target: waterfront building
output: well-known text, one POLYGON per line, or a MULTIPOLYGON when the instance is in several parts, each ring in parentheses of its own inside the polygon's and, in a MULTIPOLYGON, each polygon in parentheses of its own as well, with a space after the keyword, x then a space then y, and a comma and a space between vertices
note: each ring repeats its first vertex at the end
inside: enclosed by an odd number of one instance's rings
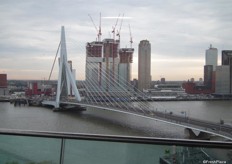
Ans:
POLYGON ((220 65, 222 66, 217 66, 216 69, 216 84, 215 93, 218 94, 223 95, 227 95, 232 93, 231 91, 231 87, 230 82, 231 84, 230 75, 230 66, 228 65, 220 65))
POLYGON ((232 50, 222 50, 222 65, 232 65, 232 50))
POLYGON ((48 96, 52 95, 54 91, 52 90, 56 87, 54 87, 50 84, 49 86, 49 84, 45 84, 44 81, 29 81, 27 84, 27 89, 25 89, 25 94, 28 96, 44 95, 48 96))
POLYGON ((138 57, 139 55, 138 64, 138 89, 142 90, 146 90, 150 88, 151 78, 151 45, 148 40, 141 40, 139 44, 139 52, 138 57))
POLYGON ((212 93, 216 92, 215 91, 215 76, 216 72, 215 74, 216 67, 218 63, 218 52, 217 48, 213 48, 211 44, 209 48, 209 49, 206 50, 205 57, 204 75, 204 85, 207 89, 211 89, 212 93))
POLYGON ((213 65, 205 65, 204 68, 204 85, 209 88, 212 88, 213 84, 212 85, 213 77, 213 65))
MULTIPOLYGON (((86 48, 86 82, 93 81, 96 83, 98 83, 99 86, 101 86, 102 76, 102 71, 103 53, 103 42, 97 41, 93 41, 95 42, 87 43, 86 48)), ((88 85, 88 89, 89 88, 92 86, 88 85)))
POLYGON ((168 84, 160 83, 162 84, 158 84, 154 85, 154 89, 148 89, 148 93, 149 92, 151 96, 157 96, 155 97, 164 96, 181 96, 186 95, 185 90, 182 86, 181 84, 168 84))
POLYGON ((133 56, 134 48, 120 48, 120 41, 113 39, 105 39, 102 41, 96 41, 89 43, 87 43, 86 48, 86 85, 90 94, 94 95, 94 92, 110 92, 114 93, 119 91, 120 86, 125 87, 130 84, 131 76, 131 64, 133 61, 133 56))
POLYGON ((103 42, 103 53, 102 64, 102 68, 100 69, 102 72, 100 74, 101 77, 99 77, 101 80, 101 86, 107 91, 112 90, 110 91, 117 89, 115 88, 116 86, 111 82, 113 81, 117 81, 118 70, 119 62, 118 51, 119 46, 119 42, 118 40, 110 39, 104 39, 103 42))
POLYGON ((118 68, 119 70, 119 76, 120 76, 118 80, 119 80, 119 84, 120 82, 121 84, 127 82, 125 83, 130 84, 131 78, 131 64, 133 61, 133 55, 134 49, 132 48, 123 48, 119 49, 119 52, 120 60, 118 68))
POLYGON ((160 82, 162 83, 160 84, 165 84, 165 78, 161 78, 160 82))
POLYGON ((206 50, 205 56, 204 75, 204 82, 203 84, 201 83, 202 79, 201 80, 200 79, 198 84, 194 83, 194 79, 192 78, 191 77, 190 81, 183 83, 183 87, 185 88, 186 93, 191 94, 211 94, 215 92, 215 83, 216 75, 215 71, 217 66, 218 60, 217 61, 218 56, 218 52, 217 48, 213 48, 211 44, 209 48, 209 49, 206 50))
POLYGON ((211 44, 209 48, 209 49, 206 50, 205 59, 205 65, 212 65, 213 67, 213 71, 217 70, 216 69, 217 64, 218 66, 218 52, 217 48, 213 48, 211 44))
POLYGON ((216 74, 216 92, 214 93, 221 95, 231 95, 232 93, 232 50, 223 50, 222 53, 222 65, 217 67, 216 74))
POLYGON ((0 96, 3 95, 8 95, 9 93, 8 87, 7 84, 7 74, 0 74, 0 96))

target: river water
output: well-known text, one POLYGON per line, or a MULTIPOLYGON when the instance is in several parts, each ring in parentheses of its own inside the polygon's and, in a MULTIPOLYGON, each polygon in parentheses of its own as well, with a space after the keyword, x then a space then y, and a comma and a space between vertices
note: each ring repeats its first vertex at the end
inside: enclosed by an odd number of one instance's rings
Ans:
MULTIPOLYGON (((12 103, 0 103, 0 129, 9 129, 43 131, 60 132, 83 133, 98 134, 136 136, 175 138, 186 138, 187 135, 184 132, 184 128, 179 127, 152 120, 130 115, 109 111, 90 108, 82 112, 71 111, 61 112, 53 112, 50 108, 39 107, 19 106, 15 107, 12 103)), ((172 150, 173 146, 161 145, 147 145, 124 143, 99 142, 78 140, 65 140, 64 163, 70 164, 77 163, 77 158, 79 163, 97 163, 101 164, 108 163, 116 164, 121 163, 159 163, 159 158, 165 156, 165 150, 172 150)), ((0 163, 12 163, 16 161, 19 164, 31 163, 35 162, 40 163, 47 161, 55 164, 59 164, 60 146, 62 142, 58 139, 17 136, 12 136, 2 135, 0 138, 0 163)), ((154 107, 154 110, 165 111, 166 113, 171 112, 178 114, 206 120, 218 122, 222 118, 227 124, 232 124, 232 101, 170 101, 168 102, 149 102, 150 106, 154 107)), ((183 147, 176 147, 174 151, 182 151, 183 147)))
MULTIPOLYGON (((9 129, 31 130, 40 131, 66 132, 79 133, 101 134, 114 135, 139 136, 172 138, 185 138, 184 128, 178 127, 160 122, 146 119, 130 115, 109 111, 90 108, 82 112, 69 111, 63 112, 53 112, 50 108, 21 106, 14 107, 14 105, 9 103, 0 103, 0 128, 9 129)), ((189 116, 195 118, 217 122, 223 119, 226 124, 232 124, 232 101, 170 101, 166 102, 148 102, 153 108, 160 111, 172 112, 176 114, 189 116)))

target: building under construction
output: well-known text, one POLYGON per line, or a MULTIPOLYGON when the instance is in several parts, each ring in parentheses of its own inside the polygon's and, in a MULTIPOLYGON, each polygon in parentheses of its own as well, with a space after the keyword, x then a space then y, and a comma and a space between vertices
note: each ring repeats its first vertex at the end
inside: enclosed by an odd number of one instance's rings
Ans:
POLYGON ((131 77, 131 63, 133 62, 133 58, 134 48, 120 48, 120 40, 114 38, 108 38, 101 40, 90 42, 86 44, 86 84, 91 91, 91 92, 95 91, 99 93, 100 92, 120 92, 119 85, 126 87, 130 83, 131 77))

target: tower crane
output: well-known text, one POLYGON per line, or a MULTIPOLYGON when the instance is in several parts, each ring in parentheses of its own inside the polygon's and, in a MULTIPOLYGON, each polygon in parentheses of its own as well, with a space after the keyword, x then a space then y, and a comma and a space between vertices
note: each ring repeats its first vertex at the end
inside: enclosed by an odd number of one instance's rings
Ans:
POLYGON ((129 25, 130 37, 130 48, 132 48, 132 43, 133 43, 131 31, 130 24, 129 25))
POLYGON ((115 26, 111 27, 114 29, 112 31, 113 35, 113 39, 115 39, 115 29, 117 25, 119 17, 120 17, 120 13, 116 21, 115 26))
POLYGON ((101 12, 100 14, 100 18, 99 25, 99 29, 98 29, 93 20, 90 14, 87 15, 90 17, 90 18, 97 32, 97 35, 98 41, 101 41, 101 34, 102 36, 101 29, 101 12))
POLYGON ((116 37, 117 35, 119 39, 118 39, 120 42, 120 33, 123 21, 124 15, 123 13, 120 25, 119 30, 117 30, 117 32, 116 37))

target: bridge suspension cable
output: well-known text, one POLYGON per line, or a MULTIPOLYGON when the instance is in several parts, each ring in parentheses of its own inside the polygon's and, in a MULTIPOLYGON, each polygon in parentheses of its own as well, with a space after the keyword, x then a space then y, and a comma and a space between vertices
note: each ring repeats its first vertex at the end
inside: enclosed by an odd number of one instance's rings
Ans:
MULTIPOLYGON (((156 110, 153 106, 152 109, 147 100, 146 102, 147 95, 141 91, 133 87, 128 81, 123 78, 119 76, 117 72, 113 72, 115 77, 116 75, 121 83, 120 83, 111 77, 113 77, 113 75, 112 71, 107 71, 103 66, 99 71, 103 72, 102 73, 102 77, 105 77, 102 79, 102 83, 106 83, 107 82, 112 86, 117 86, 119 92, 117 92, 117 95, 112 92, 111 91, 111 95, 116 97, 119 96, 124 97, 128 97, 128 95, 132 96, 132 97, 136 95, 137 97, 144 98, 143 102, 139 102, 133 103, 133 104, 137 106, 145 112, 151 110, 156 110), (106 72, 108 72, 109 76, 106 76, 106 72), (132 92, 128 94, 128 90, 134 92, 132 92)), ((99 84, 95 81, 88 81, 87 78, 84 85, 86 89, 90 98, 92 98, 92 103, 99 104, 106 103, 106 99, 109 102, 106 104, 115 104, 119 106, 120 105, 127 109, 125 106, 126 103, 130 103, 131 105, 132 101, 128 99, 124 99, 123 105, 122 106, 122 101, 120 102, 113 99, 109 99, 108 96, 110 95, 102 94, 102 88, 99 88, 99 84), (105 101, 99 103, 99 99, 95 98, 97 97, 100 98, 105 101), (97 91, 94 93, 88 91, 90 91, 89 87, 91 86, 92 87, 92 91, 97 91)), ((88 67, 91 69, 93 73, 97 74, 99 73, 96 69, 94 64, 87 60, 85 64, 89 66, 85 68, 87 69, 88 67)), ((85 51, 86 50, 82 46, 69 42, 78 47, 79 50, 85 51)), ((156 102, 157 107, 156 108, 164 108, 163 106, 156 102)), ((92 54, 88 55, 91 56, 91 55, 92 54)), ((87 101, 90 102, 90 100, 87 101)))
MULTIPOLYGON (((107 94, 107 92, 102 92, 104 91, 101 86, 99 88, 99 83, 96 81, 86 79, 84 86, 85 86, 86 91, 86 95, 88 95, 90 99, 86 99, 85 101, 89 103, 93 103, 99 105, 106 105, 110 106, 123 108, 127 110, 129 109, 131 110, 138 111, 145 113, 156 110, 155 109, 155 108, 150 106, 149 104, 150 103, 145 100, 147 96, 142 92, 140 90, 136 89, 127 81, 123 78, 119 77, 118 73, 114 71, 114 76, 117 76, 119 80, 121 83, 114 79, 112 71, 108 71, 109 76, 106 76, 106 70, 103 66, 99 71, 103 72, 102 73, 102 83, 106 83, 107 81, 110 86, 116 86, 110 93, 111 95, 107 94), (133 102, 130 98, 131 97, 135 96, 139 97, 144 98, 142 102, 133 102), (115 99, 115 97, 121 98, 126 97, 123 101, 115 99), (129 98, 128 97, 129 94, 129 98)), ((98 74, 99 73, 96 69, 94 64, 87 60, 86 63, 87 66, 86 69, 91 69, 94 74, 98 74)), ((84 52, 84 47, 78 46, 78 49, 82 49, 84 52)), ((159 103, 159 108, 162 107, 159 103)), ((73 45, 77 46, 76 44, 73 45)))
MULTIPOLYGON (((100 99, 101 104, 106 105, 110 104, 111 106, 118 107, 122 107, 120 108, 124 107, 124 108, 128 109, 128 106, 124 105, 126 104, 121 101, 118 101, 114 99, 110 98, 111 97, 113 96, 111 91, 111 95, 104 94, 104 91, 100 90, 102 89, 98 87, 98 83, 96 81, 86 80, 87 81, 87 85, 84 87, 89 88, 88 85, 89 84, 94 88, 96 89, 97 87, 96 93, 95 91, 95 95, 93 95, 91 91, 89 92, 91 95, 93 99, 98 105, 98 102, 99 100, 96 100, 96 97, 100 97, 100 99), (107 104, 105 104, 101 103, 103 102, 107 104)), ((120 96, 124 97, 126 96, 120 93, 118 93, 118 97, 120 94, 120 96)), ((106 77, 105 74, 104 77, 106 77)))
MULTIPOLYGON (((106 67, 97 67, 98 63, 91 62, 87 56, 86 65, 87 73, 85 82, 82 84, 85 89, 82 95, 86 98, 83 100, 78 99, 74 104, 79 105, 83 105, 87 107, 94 107, 97 109, 105 109, 125 113, 131 114, 160 121, 171 124, 194 129, 199 130, 205 132, 209 132, 212 134, 218 134, 214 131, 206 128, 211 128, 211 123, 209 127, 208 122, 204 122, 201 120, 199 120, 188 118, 187 119, 177 115, 164 115, 167 113, 158 112, 154 109, 147 100, 146 94, 139 90, 134 88, 127 80, 119 76, 118 72, 110 69, 106 70, 106 67), (134 102, 130 97, 141 97, 143 101, 138 101, 134 102), (101 74, 101 83, 99 83, 98 77, 99 71, 101 74), (87 69, 91 69, 91 74, 88 74, 89 70, 87 69), (94 78, 91 77, 94 76, 94 78)), ((222 134, 218 133, 219 137, 220 135, 231 139, 231 134, 227 134, 225 130, 232 128, 220 125, 220 131, 224 128, 222 134)), ((68 69, 68 74, 71 78, 71 72, 69 68, 67 61, 65 64, 66 72, 68 69)), ((72 76, 72 86, 76 85, 72 76)), ((84 51, 82 47, 78 46, 78 48, 84 51)), ((61 103, 68 104, 71 102, 62 102, 61 103)), ((217 123, 212 125, 218 127, 217 123)), ((161 107, 162 107, 159 103, 155 103, 161 107)), ((77 65, 81 68, 80 64, 77 65)), ((93 56, 90 53, 89 56, 93 56)), ((63 84, 62 82, 61 87, 62 88, 63 84)), ((60 102, 60 97, 59 98, 59 104, 60 102)), ((83 58, 80 59, 83 61, 83 58)), ((78 93, 80 98, 79 91, 78 93)), ((66 47, 64 50, 66 51, 66 47)), ((69 95, 65 95, 64 97, 69 95)), ((77 46, 76 44, 73 45, 77 46)), ((54 68, 54 62, 53 65, 54 68)))
POLYGON ((61 43, 61 40, 58 46, 58 47, 55 58, 53 62, 53 63, 49 76, 48 80, 50 81, 50 80, 54 67, 57 57, 61 43))

